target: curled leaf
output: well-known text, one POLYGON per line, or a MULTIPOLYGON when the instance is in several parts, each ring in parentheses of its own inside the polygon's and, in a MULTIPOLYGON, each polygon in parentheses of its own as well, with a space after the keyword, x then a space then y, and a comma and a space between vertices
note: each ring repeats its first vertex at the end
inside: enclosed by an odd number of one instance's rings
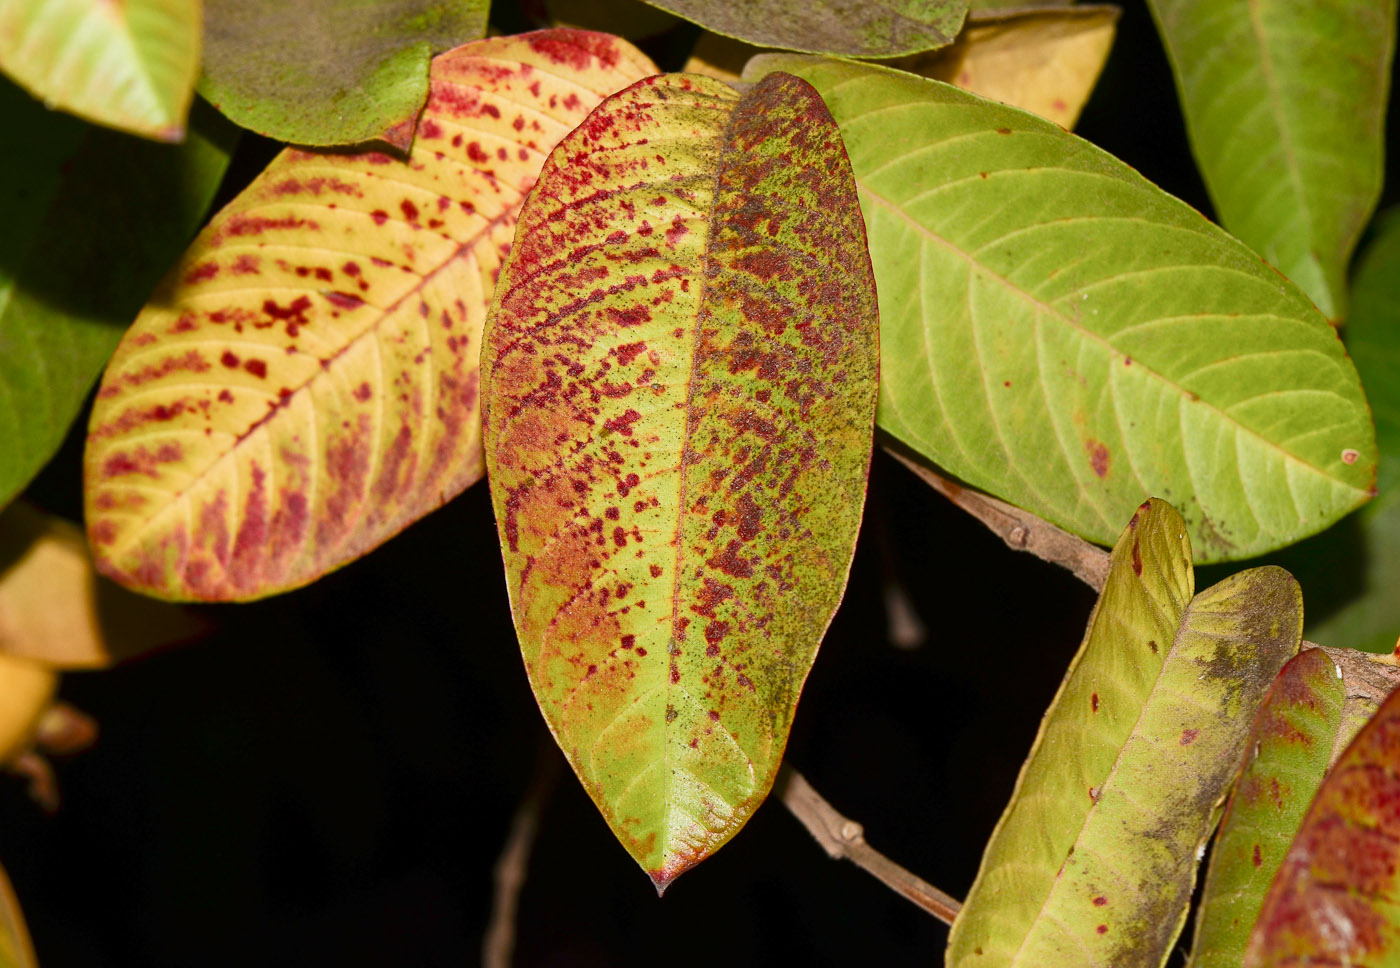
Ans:
POLYGON ((1289 574, 1273 567, 1242 572, 1193 597, 1190 546, 1181 517, 1170 506, 1154 498, 1139 509, 1112 551, 1109 575, 1072 668, 1047 713, 1011 800, 984 854, 981 870, 950 935, 947 965, 990 968, 1068 965, 1101 968, 1162 965, 1182 928, 1201 855, 1229 783, 1237 773, 1239 753, 1260 700, 1301 639, 1301 593, 1289 574))
POLYGON ((661 889, 732 837, 766 796, 774 780, 802 685, 843 591, 863 506, 877 387, 878 321, 862 222, 841 140, 818 95, 799 79, 775 73, 742 95, 716 80, 685 74, 648 78, 607 101, 555 149, 522 214, 516 245, 503 269, 482 355, 486 457, 516 626, 532 687, 556 739, 620 841, 661 889))
POLYGON ((1394 964, 1400 948, 1400 908, 1396 902, 1400 867, 1400 815, 1394 807, 1400 800, 1400 692, 1395 692, 1386 701, 1341 756, 1315 796, 1273 882, 1253 930, 1243 962, 1245 968, 1307 964, 1371 966, 1394 964))
POLYGON ((203 231, 126 335, 108 366, 92 415, 85 458, 87 526, 100 571, 157 598, 222 600, 255 598, 301 585, 371 549, 477 480, 481 473, 477 376, 480 330, 524 193, 533 185, 546 152, 606 94, 655 70, 632 46, 601 34, 547 31, 468 44, 435 60, 433 90, 410 158, 286 150, 203 231))

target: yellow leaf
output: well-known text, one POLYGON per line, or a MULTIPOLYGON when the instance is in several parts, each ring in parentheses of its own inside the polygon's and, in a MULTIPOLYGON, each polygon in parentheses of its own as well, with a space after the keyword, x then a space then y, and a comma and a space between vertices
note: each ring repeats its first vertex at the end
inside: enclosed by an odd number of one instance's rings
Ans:
POLYGON ((19 754, 29 747, 40 720, 50 704, 57 685, 58 673, 51 668, 26 659, 0 654, 0 764, 9 763, 19 754))
POLYGON ((1120 8, 1102 5, 980 12, 969 16, 968 25, 953 45, 932 53, 903 59, 891 65, 958 86, 973 93, 1036 113, 1068 129, 1073 127, 1096 82, 1112 46, 1120 8))
POLYGON ((4 871, 0 867, 0 964, 8 968, 37 968, 37 961, 19 904, 11 884, 4 871))
POLYGON ((126 335, 107 369, 92 415, 85 459, 87 524, 98 569, 130 587, 169 599, 246 600, 298 587, 368 551, 479 479, 482 473, 477 387, 480 331, 499 267, 511 243, 519 207, 550 149, 607 95, 656 70, 631 44, 600 33, 554 30, 473 42, 434 60, 430 92, 409 157, 286 150, 203 231, 126 335))
POLYGON ((66 669, 102 667, 152 648, 193 638, 205 630, 206 624, 189 610, 155 602, 131 593, 98 578, 80 527, 44 513, 19 501, 0 514, 0 653, 66 669))

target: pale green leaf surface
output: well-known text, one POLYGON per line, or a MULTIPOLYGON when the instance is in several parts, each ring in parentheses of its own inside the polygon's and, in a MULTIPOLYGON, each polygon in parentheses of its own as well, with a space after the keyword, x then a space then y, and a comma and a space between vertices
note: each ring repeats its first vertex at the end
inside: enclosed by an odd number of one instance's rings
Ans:
POLYGON ((753 58, 745 77, 782 69, 805 77, 822 93, 842 129, 860 190, 880 296, 882 325, 881 427, 957 476, 1096 542, 1112 542, 1120 522, 1148 495, 1161 495, 1183 510, 1198 561, 1238 559, 1289 543, 1326 526, 1370 497, 1376 464, 1374 433, 1359 380, 1335 333, 1302 293, 1237 241, 1100 150, 1044 120, 942 84, 877 67, 777 54, 753 58))
POLYGON ((1343 334, 1366 388, 1376 425, 1380 456, 1377 498, 1356 515, 1353 534, 1340 535, 1335 543, 1324 537, 1325 546, 1313 550, 1326 563, 1328 554, 1360 555, 1359 576, 1346 569, 1356 586, 1347 601, 1317 624, 1308 624, 1308 636, 1325 644, 1389 653, 1400 636, 1400 485, 1400 367, 1400 209, 1390 209, 1378 219, 1374 238, 1361 255, 1352 286, 1353 312, 1343 334), (1354 545, 1345 542, 1346 537, 1359 539, 1354 545))
POLYGON ((952 930, 947 959, 949 966, 1095 966, 1119 968, 1162 964, 1184 921, 1200 852, 1238 762, 1238 753, 1263 693, 1301 640, 1301 596, 1297 584, 1279 568, 1245 571, 1194 597, 1189 543, 1181 517, 1168 504, 1154 499, 1139 509, 1113 549, 1108 577, 1082 646, 1044 720, 1006 812, 988 845, 978 877, 952 930))
POLYGON ((0 0, 0 69, 47 104, 95 122, 161 140, 178 141, 183 138, 199 63, 201 6, 198 0, 122 0, 118 3, 89 0, 0 0))
POLYGON ((1346 271, 1349 259, 1379 195, 1383 176, 1382 147, 1396 14, 1396 0, 1355 0, 1321 3, 1314 0, 1151 0, 1150 5, 1172 62, 1194 152, 1222 224, 1254 248, 1305 291, 1328 318, 1346 317, 1346 271))
POLYGON ((0 251, 0 508, 13 498, 58 448, 92 384, 160 274, 188 240, 209 204, 226 165, 237 132, 210 110, 196 111, 186 143, 176 146, 153 144, 116 133, 92 129, 42 109, 6 85, 0 92, 0 108, 11 121, 0 138, 0 198, 11 218, 0 251), (36 138, 36 131, 50 132, 51 138, 36 138), (68 165, 59 176, 59 161, 68 165))
MULTIPOLYGON (((1231 794, 1212 853, 1202 892, 1189 968, 1238 968, 1267 891, 1328 768, 1331 755, 1345 726, 1343 712, 1347 690, 1339 668, 1321 649, 1309 649, 1294 658, 1283 668, 1261 705, 1245 748, 1247 760, 1242 776, 1231 794)), ((1353 736, 1364 720, 1350 724, 1353 736)))
POLYGON ((749 0, 737 3, 730 0, 646 0, 650 4, 691 21, 715 33, 759 46, 858 57, 895 57, 938 48, 953 42, 961 27, 969 4, 964 0, 881 0, 853 3, 842 0, 749 0))
POLYGON ((428 97, 430 56, 483 35, 488 4, 485 0, 307 0, 292 4, 276 0, 206 0, 205 58, 198 90, 235 123, 267 136, 301 145, 341 145, 383 139, 406 151, 412 139, 413 123, 428 97))

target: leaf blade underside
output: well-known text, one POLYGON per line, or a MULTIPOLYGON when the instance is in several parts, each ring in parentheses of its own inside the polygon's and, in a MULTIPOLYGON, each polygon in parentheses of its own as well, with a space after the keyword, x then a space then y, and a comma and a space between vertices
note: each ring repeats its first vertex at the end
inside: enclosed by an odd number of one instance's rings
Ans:
POLYGON ((981 869, 949 937, 948 966, 1028 966, 1072 964, 1101 968, 1158 965, 1167 957, 1184 921, 1202 846, 1214 825, 1219 802, 1237 770, 1238 753, 1260 698, 1301 639, 1301 597, 1296 582, 1279 568, 1245 571, 1193 597, 1189 543, 1179 514, 1155 498, 1141 507, 1113 550, 1108 579, 1070 672, 1048 711, 1012 798, 985 852, 981 869))
POLYGON ((45 103, 101 124, 162 141, 182 141, 199 64, 201 4, 190 0, 125 0, 121 3, 95 3, 79 0, 0 0, 0 68, 45 103))
POLYGON ((864 498, 877 387, 878 323, 861 219, 838 135, 815 92, 797 79, 778 74, 744 94, 697 75, 666 75, 641 82, 607 102, 554 151, 522 217, 517 244, 503 272, 483 351, 486 457, 516 626, 531 684, 553 734, 614 832, 660 889, 727 841, 765 797, 776 775, 798 694, 845 584, 864 498))
POLYGON ((654 70, 649 60, 623 41, 578 31, 548 31, 469 44, 436 59, 433 88, 412 155, 404 162, 376 152, 354 155, 286 151, 206 228, 126 335, 108 367, 92 416, 85 459, 87 526, 99 570, 134 589, 171 599, 245 600, 300 586, 364 553, 474 482, 481 474, 477 382, 480 329, 523 196, 536 178, 545 153, 606 94, 654 70))
POLYGON ((1382 189, 1383 137, 1396 16, 1395 0, 1360 3, 1320 4, 1297 0, 1152 0, 1149 4, 1170 57, 1194 153, 1222 223, 1299 285, 1330 320, 1346 317, 1348 262, 1382 189))
POLYGON ((1400 830, 1395 804, 1400 801, 1400 693, 1392 693, 1335 764, 1313 800, 1275 878, 1256 923, 1243 962, 1245 968, 1305 964, 1392 965, 1400 948, 1400 906, 1396 901, 1396 882, 1400 864, 1400 830))
POLYGON ((1334 331, 1300 292, 1238 242, 1104 152, 1040 118, 928 81, 876 67, 788 55, 764 55, 749 62, 746 79, 783 69, 813 81, 841 126, 861 193, 881 301, 883 352, 879 425, 954 475, 1096 542, 1111 543, 1120 522, 1148 495, 1162 496, 1182 510, 1198 561, 1232 560, 1280 547, 1326 526, 1372 496, 1376 464, 1374 431, 1359 380, 1334 331))

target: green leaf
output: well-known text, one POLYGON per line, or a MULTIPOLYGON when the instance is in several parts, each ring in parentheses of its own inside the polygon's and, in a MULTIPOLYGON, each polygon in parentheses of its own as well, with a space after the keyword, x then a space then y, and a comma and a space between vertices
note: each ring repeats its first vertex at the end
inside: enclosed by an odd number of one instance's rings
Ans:
POLYGON ((1267 890, 1327 769, 1342 727, 1346 690, 1341 670, 1321 649, 1308 649, 1288 662, 1263 701, 1246 745, 1246 768, 1229 801, 1214 848, 1204 884, 1189 968, 1238 968, 1267 890))
POLYGON ((877 393, 878 321, 862 222, 840 136, 815 91, 795 77, 773 74, 742 95, 713 78, 674 73, 644 80, 609 100, 555 149, 521 216, 516 245, 502 271, 482 353, 486 464, 500 533, 514 618, 532 687, 554 736, 617 836, 660 889, 732 838, 765 797, 774 780, 802 685, 844 588, 863 506, 877 393))
POLYGON ((122 0, 116 3, 87 0, 0 0, 0 68, 46 104, 102 124, 159 140, 180 141, 184 137, 200 56, 200 3, 196 0, 122 0))
POLYGON ((152 144, 113 132, 88 129, 70 119, 44 111, 7 84, 0 87, 0 114, 6 121, 0 155, 0 203, 8 219, 0 251, 0 454, 0 508, 10 501, 56 451, 100 370, 158 277, 183 246, 206 211, 226 165, 237 131, 208 109, 195 111, 188 139, 180 146, 152 144))
POLYGON ((934 49, 951 43, 960 31, 968 5, 967 0, 880 0, 876 2, 851 3, 844 0, 771 0, 735 3, 730 0, 646 0, 650 4, 691 21, 715 33, 758 46, 857 57, 893 57, 934 49))
POLYGON ((1272 885, 1249 942, 1243 964, 1247 968, 1305 965, 1393 965, 1400 956, 1400 906, 1396 900, 1400 877, 1400 816, 1394 806, 1400 799, 1400 691, 1389 698, 1337 761, 1313 800, 1272 885))
POLYGON ((652 62, 624 40, 581 31, 546 31, 470 43, 434 59, 432 94, 410 155, 402 160, 380 153, 285 151, 213 220, 168 275, 113 356, 94 406, 85 458, 87 525, 97 565, 106 575, 147 594, 172 599, 249 600, 303 585, 367 552, 478 480, 482 472, 477 373, 481 329, 524 195, 535 182, 547 152, 607 95, 656 71, 652 62))
POLYGON ((1299 285, 1329 319, 1339 320, 1346 315, 1346 267, 1379 195, 1383 176, 1383 136, 1396 18, 1396 0, 1326 3, 1305 0, 1149 0, 1171 59, 1194 152, 1222 223, 1299 285))
POLYGON ((1181 508, 1199 561, 1236 559, 1288 544, 1331 523, 1370 496, 1377 462, 1374 435, 1360 383, 1334 332, 1302 294, 1245 247, 1107 154, 1046 121, 940 84, 876 67, 784 55, 764 55, 749 63, 746 78, 777 68, 802 75, 821 92, 842 129, 860 190, 881 301, 883 361, 879 425, 955 475, 1094 541, 1110 543, 1120 522, 1148 495, 1160 495, 1181 508))
POLYGON ((1348 529, 1328 534, 1307 546, 1313 567, 1334 571, 1348 583, 1341 591, 1342 604, 1320 621, 1308 625, 1308 636, 1327 644, 1352 646, 1378 652, 1390 652, 1400 635, 1400 597, 1394 593, 1400 586, 1400 383, 1395 376, 1400 373, 1400 209, 1391 209, 1378 218, 1374 238, 1362 254, 1355 273, 1352 292, 1353 312, 1344 332, 1349 351, 1362 378, 1374 416, 1380 452, 1377 498, 1356 515, 1348 529))
POLYGON ((276 139, 302 145, 342 145, 380 139, 406 151, 413 137, 413 123, 428 96, 430 56, 484 35, 488 0, 298 0, 206 0, 205 52, 199 91, 237 124, 276 139))
POLYGON ((1112 551, 1109 575, 1069 674, 1048 711, 1012 798, 984 854, 981 869, 949 939, 948 966, 1157 966, 1164 962, 1184 921, 1197 865, 1226 789, 1238 770, 1239 754, 1255 710, 1279 669, 1299 646, 1302 619, 1301 594, 1294 579, 1279 568, 1261 568, 1239 573, 1192 598, 1191 548, 1179 514, 1155 498, 1140 508, 1112 551))

